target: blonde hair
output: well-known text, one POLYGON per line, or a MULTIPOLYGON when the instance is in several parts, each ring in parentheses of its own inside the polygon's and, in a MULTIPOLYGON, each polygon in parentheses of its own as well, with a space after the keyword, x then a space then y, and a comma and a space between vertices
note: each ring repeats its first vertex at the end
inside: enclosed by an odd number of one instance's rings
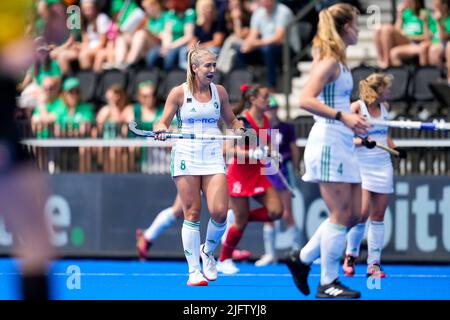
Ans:
POLYGON ((319 59, 322 59, 326 57, 334 57, 346 65, 346 54, 345 52, 346 48, 341 35, 344 29, 345 24, 353 21, 353 20, 359 13, 357 8, 349 4, 343 3, 339 3, 324 9, 320 11, 317 33, 313 40, 313 49, 317 50, 319 55, 319 59))
POLYGON ((392 85, 393 77, 392 75, 383 73, 373 73, 366 78, 360 81, 359 86, 359 94, 361 99, 368 105, 374 103, 379 97, 383 89, 390 87, 392 85))
POLYGON ((213 0, 197 0, 195 9, 197 14, 196 24, 200 26, 201 26, 204 24, 205 20, 203 15, 201 13, 200 15, 201 9, 202 7, 206 5, 212 5, 213 7, 213 18, 215 21, 216 13, 216 6, 213 0))
POLYGON ((193 70, 192 65, 200 66, 202 59, 203 56, 208 55, 214 56, 215 59, 215 54, 208 50, 209 49, 201 48, 200 46, 200 42, 197 42, 196 44, 192 46, 188 53, 187 62, 188 63, 187 70, 187 84, 190 91, 193 92, 195 88, 195 74, 193 70))

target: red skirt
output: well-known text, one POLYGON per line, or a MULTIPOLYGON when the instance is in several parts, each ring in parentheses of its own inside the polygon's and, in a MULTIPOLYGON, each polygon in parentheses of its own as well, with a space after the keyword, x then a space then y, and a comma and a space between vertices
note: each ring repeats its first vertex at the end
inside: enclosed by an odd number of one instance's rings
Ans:
POLYGON ((253 196, 265 193, 272 185, 267 176, 261 174, 261 170, 264 170, 264 166, 260 164, 235 164, 233 163, 228 166, 227 171, 227 180, 229 195, 237 197, 244 197, 253 196))

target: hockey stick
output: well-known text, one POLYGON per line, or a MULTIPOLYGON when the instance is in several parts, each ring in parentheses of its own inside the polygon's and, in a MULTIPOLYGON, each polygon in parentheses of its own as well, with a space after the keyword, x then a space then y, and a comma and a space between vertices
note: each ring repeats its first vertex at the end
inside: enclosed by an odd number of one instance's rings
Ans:
POLYGON ((280 168, 278 168, 277 173, 278 176, 282 182, 289 191, 293 199, 294 197, 295 199, 295 194, 293 189, 292 188, 284 175, 281 171, 280 168))
POLYGON ((389 147, 382 144, 380 144, 375 141, 369 141, 366 136, 366 138, 360 136, 356 136, 356 137, 361 139, 362 141, 362 145, 369 149, 374 149, 372 148, 377 147, 384 150, 393 155, 397 157, 400 157, 400 152, 394 149, 389 147))
POLYGON ((377 147, 384 150, 393 155, 397 157, 400 157, 400 152, 387 146, 377 143, 376 146, 377 147))
POLYGON ((368 122, 373 125, 385 126, 395 128, 415 129, 422 130, 450 130, 450 123, 441 121, 440 122, 436 121, 432 122, 410 121, 411 120, 403 121, 389 121, 372 119, 368 122))
MULTIPOLYGON (((276 168, 276 173, 279 178, 283 184, 288 190, 293 198, 295 198, 295 194, 293 189, 290 185, 283 173, 281 172, 279 164, 278 166, 275 165, 275 161, 273 157, 270 157, 270 165, 272 168, 276 168)), ((266 153, 268 152, 268 148, 267 145, 264 149, 266 153)))
MULTIPOLYGON (((203 140, 238 140, 243 138, 239 135, 211 135, 191 133, 179 133, 161 132, 169 139, 180 139, 203 140)), ((155 138, 157 134, 155 132, 146 130, 138 129, 136 122, 129 123, 129 130, 138 136, 144 137, 155 138)))

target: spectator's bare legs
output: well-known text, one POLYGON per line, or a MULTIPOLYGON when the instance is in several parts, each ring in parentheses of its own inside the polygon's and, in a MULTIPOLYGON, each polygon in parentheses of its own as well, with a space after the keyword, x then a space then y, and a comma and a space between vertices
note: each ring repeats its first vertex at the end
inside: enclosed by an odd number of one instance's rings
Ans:
POLYGON ((375 36, 375 44, 377 51, 377 65, 382 68, 385 68, 388 64, 388 58, 385 56, 383 48, 384 48, 382 40, 382 34, 384 26, 385 25, 381 25, 376 29, 375 36))
POLYGON ((63 74, 69 74, 71 71, 71 62, 77 59, 79 55, 79 51, 74 49, 68 49, 64 50, 60 50, 62 51, 57 55, 56 59, 60 67, 63 74))
POLYGON ((419 56, 421 51, 421 46, 418 44, 407 44, 405 45, 400 45, 395 47, 391 49, 390 55, 391 63, 394 66, 401 66, 402 64, 402 60, 404 59, 411 58, 417 56, 419 56))
POLYGON ((446 45, 445 50, 445 56, 447 68, 447 77, 449 84, 450 82, 450 45, 446 45))
POLYGON ((108 53, 108 48, 103 48, 105 49, 100 49, 95 56, 93 68, 96 73, 101 73, 103 69, 103 64, 108 61, 108 57, 109 51, 108 53))
POLYGON ((108 41, 106 45, 107 55, 107 62, 109 65, 113 65, 115 60, 115 55, 116 45, 115 41, 108 41))
POLYGON ((429 64, 434 66, 441 67, 442 67, 444 55, 444 50, 445 50, 442 44, 440 43, 434 43, 429 47, 428 54, 429 60, 429 64))
POLYGON ((131 42, 131 46, 127 56, 126 61, 129 65, 134 63, 147 52, 150 48, 156 44, 151 38, 146 30, 138 30, 134 35, 131 42))
POLYGON ((429 49, 431 45, 431 42, 429 41, 422 41, 420 44, 419 63, 422 66, 429 65, 429 49))
POLYGON ((376 43, 378 50, 381 54, 379 58, 380 67, 385 68, 391 65, 390 55, 391 49, 395 47, 400 45, 404 45, 410 43, 409 39, 398 31, 393 25, 389 24, 385 24, 380 27, 380 31, 376 33, 376 43))
POLYGON ((125 33, 121 35, 116 39, 115 58, 115 62, 119 64, 124 63, 126 59, 130 43, 131 43, 132 39, 132 35, 128 33, 125 33))
POLYGON ((86 49, 81 49, 78 59, 79 59, 80 68, 84 70, 92 69, 93 63, 95 56, 95 54, 88 48, 84 48, 86 49))

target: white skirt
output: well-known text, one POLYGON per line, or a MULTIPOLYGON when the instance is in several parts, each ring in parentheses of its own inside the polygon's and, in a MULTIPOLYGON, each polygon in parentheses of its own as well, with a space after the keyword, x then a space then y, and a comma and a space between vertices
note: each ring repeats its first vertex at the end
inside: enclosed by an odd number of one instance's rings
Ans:
POLYGON ((348 129, 341 125, 321 123, 316 122, 310 132, 305 149, 304 158, 306 172, 301 178, 307 182, 329 182, 352 183, 361 183, 361 177, 353 140, 353 133, 348 129))
POLYGON ((382 157, 384 158, 370 159, 370 160, 363 158, 359 157, 360 161, 359 161, 362 183, 362 189, 377 193, 384 194, 389 194, 394 192, 393 183, 393 169, 392 164, 390 158, 382 157))
POLYGON ((187 175, 211 175, 220 173, 225 174, 226 170, 225 161, 223 155, 223 143, 220 141, 204 141, 182 140, 178 140, 172 148, 171 159, 171 173, 172 177, 187 175))

